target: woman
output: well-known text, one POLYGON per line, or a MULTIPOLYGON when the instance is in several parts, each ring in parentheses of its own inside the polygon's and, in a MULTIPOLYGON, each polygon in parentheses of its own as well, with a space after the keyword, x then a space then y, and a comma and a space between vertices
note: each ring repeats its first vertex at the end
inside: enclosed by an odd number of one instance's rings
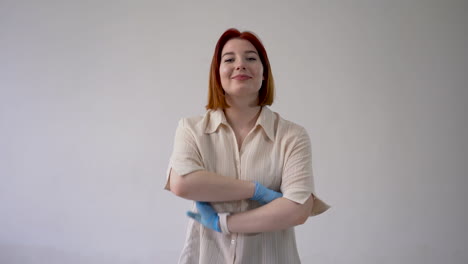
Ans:
POLYGON ((267 107, 273 103, 274 89, 272 73, 266 51, 257 37, 252 33, 229 29, 218 39, 211 65, 207 111, 204 116, 181 119, 176 132, 173 153, 169 165, 166 189, 180 197, 196 201, 197 212, 187 212, 190 218, 185 245, 178 263, 300 263, 295 241, 294 226, 303 224, 309 216, 320 214, 330 207, 315 196, 312 172, 310 140, 304 128, 282 118, 267 107))

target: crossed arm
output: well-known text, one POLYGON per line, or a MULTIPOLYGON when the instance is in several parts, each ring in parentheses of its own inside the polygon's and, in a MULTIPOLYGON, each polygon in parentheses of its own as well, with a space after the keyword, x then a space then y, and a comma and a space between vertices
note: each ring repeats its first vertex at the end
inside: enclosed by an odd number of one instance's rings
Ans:
POLYGON ((311 195, 304 204, 300 204, 285 198, 278 198, 267 204, 258 208, 252 210, 239 213, 228 216, 227 223, 230 232, 237 233, 248 233, 267 232, 280 230, 299 225, 304 224, 308 218, 313 206, 313 197, 311 195))
MULTIPOLYGON (((280 230, 305 223, 308 218, 313 206, 313 198, 312 194, 303 205, 285 198, 278 198, 265 205, 255 209, 235 214, 229 215, 227 219, 227 224, 230 231, 237 233, 254 233, 280 230)), ((248 199, 254 195, 255 189, 255 185, 253 182, 224 177, 215 173, 202 170, 193 172, 182 177, 172 170, 170 176, 170 188, 173 193, 180 197, 192 200, 201 201, 230 201, 248 199)))

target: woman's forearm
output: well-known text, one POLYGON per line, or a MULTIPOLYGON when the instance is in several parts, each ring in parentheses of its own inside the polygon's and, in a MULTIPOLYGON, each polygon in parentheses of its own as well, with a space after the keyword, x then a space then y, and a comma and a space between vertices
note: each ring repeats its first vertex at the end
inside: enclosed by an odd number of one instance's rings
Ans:
POLYGON ((250 181, 245 181, 219 175, 215 173, 201 170, 182 176, 177 175, 177 173, 172 170, 170 176, 170 187, 172 192, 178 196, 186 199, 200 201, 208 201, 213 202, 230 201, 248 199, 252 197, 255 191, 255 183, 250 181))
POLYGON ((299 204, 283 197, 275 200, 270 203, 256 209, 227 216, 227 224, 228 228, 231 233, 254 233, 275 231, 282 230, 287 228, 305 223, 313 207, 313 198, 312 194, 304 204, 299 204))

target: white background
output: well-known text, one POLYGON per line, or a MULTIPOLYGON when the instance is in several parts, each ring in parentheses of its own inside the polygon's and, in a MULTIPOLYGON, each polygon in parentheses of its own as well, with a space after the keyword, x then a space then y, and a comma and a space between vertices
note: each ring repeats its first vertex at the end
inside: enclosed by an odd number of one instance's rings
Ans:
POLYGON ((277 90, 277 97, 272 109, 288 119, 306 127, 312 139, 316 192, 333 207, 325 214, 315 217, 296 229, 298 246, 303 263, 406 263, 410 264, 468 263, 468 60, 468 2, 463 0, 429 1, 420 0, 374 1, 163 1, 18 1, 0 0, 0 264, 46 263, 50 264, 77 263, 176 263, 183 244, 187 220, 185 213, 192 204, 162 189, 177 121, 182 117, 204 114, 209 66, 216 41, 228 27, 251 30, 260 36, 269 54, 277 90))

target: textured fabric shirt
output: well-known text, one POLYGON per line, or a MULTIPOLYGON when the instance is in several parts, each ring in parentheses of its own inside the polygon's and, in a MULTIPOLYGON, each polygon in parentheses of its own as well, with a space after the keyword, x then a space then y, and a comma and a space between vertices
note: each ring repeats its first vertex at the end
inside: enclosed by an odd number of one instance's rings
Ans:
MULTIPOLYGON (((309 198, 311 193, 315 195, 314 206, 310 213, 311 216, 322 213, 330 207, 314 193, 310 139, 304 128, 292 122, 285 120, 265 106, 263 107, 255 125, 245 138, 240 151, 233 131, 226 119, 223 110, 208 110, 204 116, 186 118, 180 119, 176 132, 173 151, 167 173, 166 190, 170 190, 169 181, 171 169, 181 176, 200 170, 215 172, 223 177, 227 177, 258 182, 269 188, 283 193, 283 197, 295 202, 302 204, 309 198)), ((206 228, 194 220, 189 219, 186 240, 179 260, 181 264, 258 263, 273 264, 300 263, 296 245, 294 227, 279 231, 250 234, 233 233, 228 235, 206 228)), ((261 205, 249 199, 229 202, 215 202, 211 203, 215 210, 220 213, 228 212, 233 213, 255 209, 261 205)))

